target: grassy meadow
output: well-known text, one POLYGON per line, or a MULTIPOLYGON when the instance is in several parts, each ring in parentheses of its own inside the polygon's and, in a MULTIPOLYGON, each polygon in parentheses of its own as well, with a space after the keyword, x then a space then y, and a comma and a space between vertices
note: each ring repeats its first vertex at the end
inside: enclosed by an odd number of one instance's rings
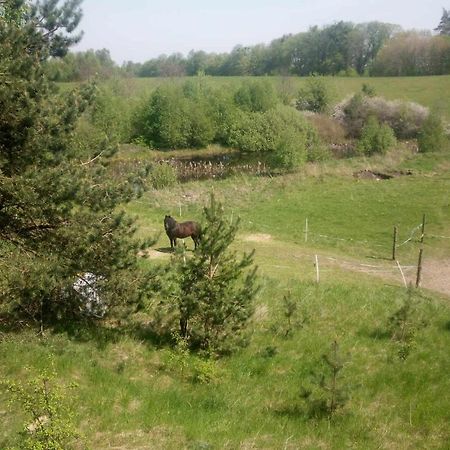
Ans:
MULTIPOLYGON (((62 387, 75 383, 63 398, 74 412, 73 421, 80 434, 74 448, 102 449, 443 449, 450 447, 450 356, 450 159, 448 153, 417 154, 401 143, 398 148, 382 156, 345 159, 308 164, 297 172, 279 176, 238 175, 219 180, 193 181, 158 190, 151 189, 125 208, 137 220, 138 236, 157 238, 142 264, 148 266, 170 263, 169 243, 162 224, 165 213, 182 220, 199 220, 211 192, 221 201, 230 220, 240 216, 240 229, 233 247, 237 253, 254 249, 261 287, 249 326, 250 344, 232 356, 207 360, 174 347, 153 332, 150 315, 142 310, 118 327, 116 323, 49 331, 39 337, 34 329, 17 323, 14 330, 0 321, 0 378, 25 382, 53 363, 57 375, 53 383, 62 387), (323 358, 336 340, 343 363, 335 387, 346 401, 332 417, 318 415, 313 402, 304 399, 301 394, 308 386, 319 399, 330 395, 317 380, 330 378, 330 370, 323 358), (415 281, 422 215, 426 214, 423 287, 408 294, 399 271, 391 258, 393 226, 399 226, 399 244, 396 257, 404 269, 407 281, 415 281), (360 179, 355 175, 365 169, 382 172, 395 171, 399 175, 387 180, 360 179), (392 338, 393 317, 400 311, 405 314, 400 326, 408 337, 402 340, 392 338), (296 305, 291 316, 286 312, 286 298, 291 298, 296 305), (319 261, 320 283, 316 283, 315 255, 319 261)), ((450 120, 450 76, 418 78, 328 78, 338 101, 367 83, 384 97, 408 99, 438 109, 450 120)), ((8 405, 8 397, 0 390, 0 448, 13 448, 17 443, 27 419, 16 403, 8 405)), ((124 81, 132 97, 139 98, 152 90, 161 80, 141 79, 124 81)), ((154 158, 149 150, 123 148, 116 157, 123 160, 154 158)), ((274 83, 296 90, 303 83, 303 79, 274 79, 274 83)), ((215 78, 211 82, 225 84, 234 80, 215 78)), ((193 248, 192 240, 185 240, 189 251, 193 248)))

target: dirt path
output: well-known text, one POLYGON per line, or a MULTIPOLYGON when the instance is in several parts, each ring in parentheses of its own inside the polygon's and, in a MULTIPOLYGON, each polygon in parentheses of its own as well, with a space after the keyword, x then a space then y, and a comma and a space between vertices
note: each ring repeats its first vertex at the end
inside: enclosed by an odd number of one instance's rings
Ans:
MULTIPOLYGON (((299 259, 304 260, 306 264, 313 263, 315 255, 314 249, 306 249, 300 246, 290 243, 276 240, 269 234, 258 233, 239 236, 240 240, 252 246, 257 250, 268 254, 277 263, 268 265, 282 269, 295 269, 299 259)), ((324 252, 318 251, 321 270, 336 269, 360 273, 388 280, 397 284, 404 284, 402 274, 394 261, 357 260, 353 258, 324 252)), ((442 259, 435 259, 425 258, 423 267, 421 287, 443 294, 450 297, 450 258, 442 259)), ((171 255, 170 248, 147 249, 146 256, 150 259, 169 259, 171 255)), ((415 265, 401 267, 407 284, 411 283, 415 286, 417 268, 415 265)))
MULTIPOLYGON (((339 256, 318 251, 321 269, 331 268, 339 268, 347 271, 358 272, 392 281, 399 284, 404 284, 403 275, 406 283, 415 285, 417 270, 417 266, 413 265, 406 266, 402 266, 403 276, 395 262, 389 261, 357 260, 351 257, 339 256)), ((314 249, 305 249, 297 245, 274 240, 270 234, 253 234, 242 236, 242 241, 254 243, 256 250, 258 247, 270 245, 273 254, 279 257, 280 267, 287 267, 296 263, 290 261, 291 258, 307 258, 312 262, 314 258, 314 249), (285 247, 289 246, 290 250, 288 255, 284 252, 277 252, 278 245, 285 247)), ((421 287, 446 295, 450 297, 450 258, 442 259, 432 259, 428 258, 424 261, 421 280, 421 287)))

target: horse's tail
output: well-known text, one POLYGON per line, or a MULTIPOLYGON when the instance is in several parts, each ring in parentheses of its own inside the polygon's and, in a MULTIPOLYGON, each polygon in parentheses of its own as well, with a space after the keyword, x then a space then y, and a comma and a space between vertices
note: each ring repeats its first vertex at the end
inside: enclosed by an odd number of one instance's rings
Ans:
POLYGON ((202 237, 203 233, 202 228, 200 224, 196 222, 194 222, 195 224, 195 235, 192 236, 194 240, 195 244, 195 247, 197 247, 200 243, 202 241, 202 237))

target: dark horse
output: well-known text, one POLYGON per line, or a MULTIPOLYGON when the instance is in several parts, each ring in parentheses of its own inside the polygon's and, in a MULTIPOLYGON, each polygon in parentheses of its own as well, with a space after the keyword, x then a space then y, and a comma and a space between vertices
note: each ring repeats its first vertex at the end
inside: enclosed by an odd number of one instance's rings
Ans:
POLYGON ((200 241, 201 233, 201 229, 200 225, 196 222, 190 221, 179 223, 173 218, 169 215, 166 215, 164 221, 164 226, 166 233, 170 240, 171 248, 175 248, 173 247, 176 246, 176 239, 181 238, 192 237, 196 249, 200 241))

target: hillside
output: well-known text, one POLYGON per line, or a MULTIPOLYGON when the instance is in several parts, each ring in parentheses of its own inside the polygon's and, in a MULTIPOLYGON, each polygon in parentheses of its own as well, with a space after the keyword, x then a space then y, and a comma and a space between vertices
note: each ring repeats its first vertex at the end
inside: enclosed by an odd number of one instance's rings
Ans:
MULTIPOLYGON (((142 264, 151 265, 169 260, 167 237, 163 234, 162 219, 167 212, 178 218, 198 219, 211 190, 224 202, 227 214, 241 217, 241 227, 235 246, 239 251, 255 249, 261 285, 251 326, 251 344, 237 354, 218 360, 206 360, 173 348, 155 334, 154 313, 141 313, 119 329, 114 321, 99 327, 49 331, 39 338, 30 329, 18 327, 13 334, 3 322, 0 347, 2 378, 24 380, 41 368, 47 367, 49 354, 54 360, 58 384, 78 384, 66 400, 74 407, 76 424, 87 446, 95 449, 194 448, 393 448, 445 448, 448 437, 448 392, 449 300, 448 277, 450 241, 449 168, 447 155, 404 155, 311 164, 296 174, 272 178, 240 175, 219 181, 191 182, 158 191, 152 190, 129 206, 129 212, 137 216, 141 236, 161 235, 142 264), (308 418, 308 403, 301 399, 301 387, 315 386, 311 373, 329 375, 320 358, 336 339, 345 362, 337 383, 346 395, 343 408, 331 418, 308 418), (411 233, 421 222, 423 212, 427 216, 423 281, 424 289, 415 290, 406 322, 412 333, 406 342, 390 338, 391 317, 409 300, 400 273, 390 258, 392 249, 392 226, 398 224, 400 237, 397 256, 409 280, 414 281, 420 233, 411 233), (413 174, 384 180, 354 178, 364 167, 383 172, 387 169, 410 169, 413 174), (289 294, 297 306, 288 324, 285 299, 289 294), (320 283, 316 284, 315 254, 320 265, 320 283), (306 217, 310 228, 306 243, 304 234, 306 217)), ((0 446, 10 446, 23 421, 15 406, 13 415, 3 406, 0 446)), ((185 241, 189 250, 193 247, 190 240, 185 241)))

